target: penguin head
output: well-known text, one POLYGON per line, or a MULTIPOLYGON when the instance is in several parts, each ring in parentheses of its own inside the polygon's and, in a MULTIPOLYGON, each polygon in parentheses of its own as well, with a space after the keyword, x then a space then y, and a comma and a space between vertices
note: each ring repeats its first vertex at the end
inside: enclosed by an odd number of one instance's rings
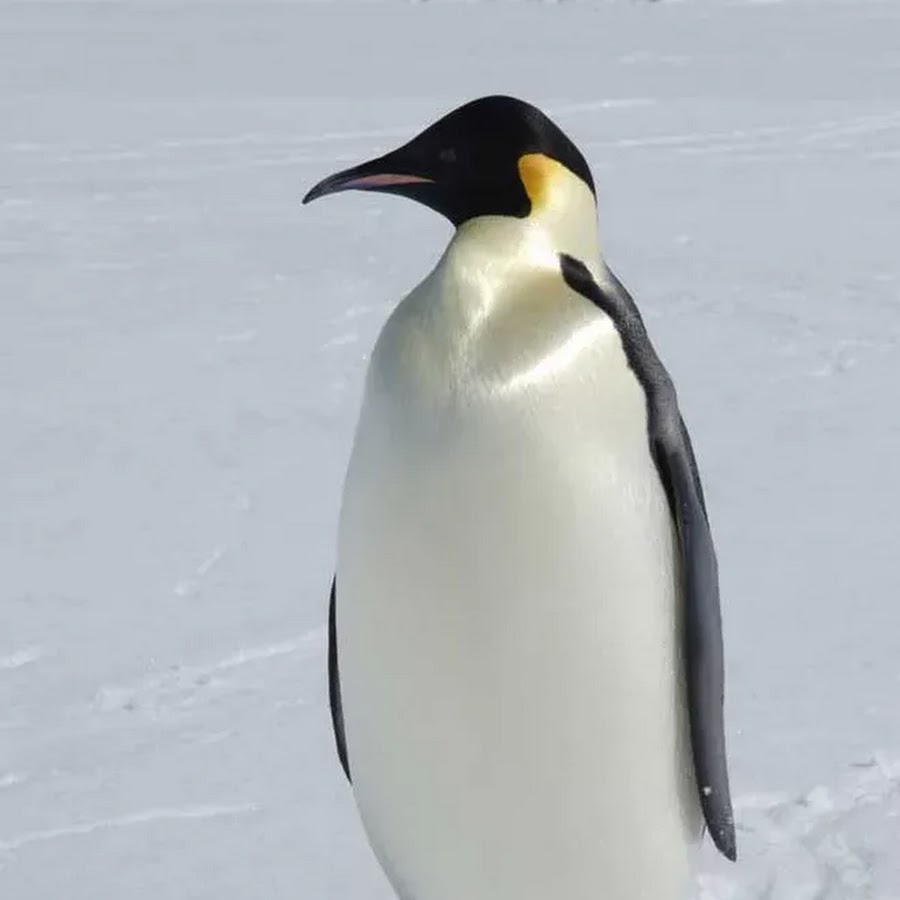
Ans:
POLYGON ((503 216, 525 218, 552 198, 554 182, 567 172, 583 181, 594 194, 594 183, 586 160, 565 133, 535 106, 507 96, 489 96, 469 102, 446 115, 401 147, 385 155, 330 176, 313 187, 302 200, 305 204, 324 195, 346 190, 376 191, 401 195, 417 201, 445 216, 457 227, 479 216, 503 216))

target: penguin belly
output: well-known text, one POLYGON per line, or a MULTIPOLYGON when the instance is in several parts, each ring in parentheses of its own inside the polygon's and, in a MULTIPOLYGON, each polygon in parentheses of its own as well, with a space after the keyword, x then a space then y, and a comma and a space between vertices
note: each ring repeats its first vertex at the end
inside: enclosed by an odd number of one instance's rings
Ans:
POLYGON ((381 390, 370 381, 347 477, 339 531, 337 633, 343 708, 353 790, 371 845, 402 900, 683 900, 691 884, 693 856, 702 829, 690 754, 680 643, 679 599, 671 515, 648 446, 644 396, 623 355, 611 364, 607 354, 590 367, 598 376, 563 379, 537 396, 528 391, 429 405, 415 391, 381 390))

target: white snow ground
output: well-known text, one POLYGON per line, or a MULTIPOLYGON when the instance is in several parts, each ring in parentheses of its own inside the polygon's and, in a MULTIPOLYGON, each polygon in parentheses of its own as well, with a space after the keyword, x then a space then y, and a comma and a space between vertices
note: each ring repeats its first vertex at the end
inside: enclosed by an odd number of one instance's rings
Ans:
POLYGON ((900 415, 900 10, 894 2, 622 3, 537 5, 6 3, 0 7, 0 892, 2 900, 141 898, 390 898, 371 858, 332 749, 324 692, 323 625, 340 485, 367 351, 392 301, 427 270, 449 235, 436 216, 401 201, 357 195, 300 208, 302 191, 329 170, 384 150, 457 102, 500 89, 543 103, 586 149, 598 178, 609 259, 636 295, 678 384, 700 455, 720 551, 727 631, 730 741, 742 859, 736 867, 704 855, 703 900, 896 900, 900 895, 900 583, 898 570, 900 415))

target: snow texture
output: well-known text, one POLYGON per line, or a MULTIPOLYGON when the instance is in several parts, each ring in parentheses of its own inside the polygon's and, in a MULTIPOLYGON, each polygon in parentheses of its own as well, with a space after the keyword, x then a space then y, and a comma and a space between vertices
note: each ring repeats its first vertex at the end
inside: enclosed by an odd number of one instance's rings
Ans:
POLYGON ((403 4, 324 3, 2 3, 0 10, 0 896, 5 900, 61 898, 315 898, 386 900, 392 895, 369 852, 332 747, 325 694, 323 629, 339 496, 367 353, 393 301, 427 271, 448 238, 448 227, 426 210, 393 199, 355 195, 301 208, 301 193, 323 174, 385 150, 460 101, 500 90, 543 104, 585 149, 598 180, 607 257, 635 295, 675 380, 697 444, 720 554, 728 659, 728 725, 742 860, 735 866, 703 853, 702 900, 897 900, 900 896, 900 511, 900 260, 900 8, 888 0, 403 4))

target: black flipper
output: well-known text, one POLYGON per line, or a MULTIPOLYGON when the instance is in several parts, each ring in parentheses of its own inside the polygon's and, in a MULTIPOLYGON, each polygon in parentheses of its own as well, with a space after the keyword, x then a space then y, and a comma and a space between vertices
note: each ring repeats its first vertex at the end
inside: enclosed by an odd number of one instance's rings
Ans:
POLYGON ((327 656, 329 695, 332 723, 338 758, 348 780, 352 781, 349 768, 341 699, 341 692, 338 665, 336 626, 336 577, 332 583, 330 595, 328 618, 328 651, 327 656))
POLYGON ((677 534, 684 609, 684 651, 693 762, 700 802, 711 837, 719 851, 730 860, 736 859, 736 841, 726 761, 723 702, 724 690, 724 663, 716 556, 705 507, 701 483, 689 435, 678 408, 675 390, 667 371, 656 354, 633 299, 610 271, 603 285, 598 284, 584 264, 568 255, 561 255, 561 271, 567 284, 611 317, 619 332, 630 366, 641 383, 647 398, 650 450, 667 495, 677 534))

